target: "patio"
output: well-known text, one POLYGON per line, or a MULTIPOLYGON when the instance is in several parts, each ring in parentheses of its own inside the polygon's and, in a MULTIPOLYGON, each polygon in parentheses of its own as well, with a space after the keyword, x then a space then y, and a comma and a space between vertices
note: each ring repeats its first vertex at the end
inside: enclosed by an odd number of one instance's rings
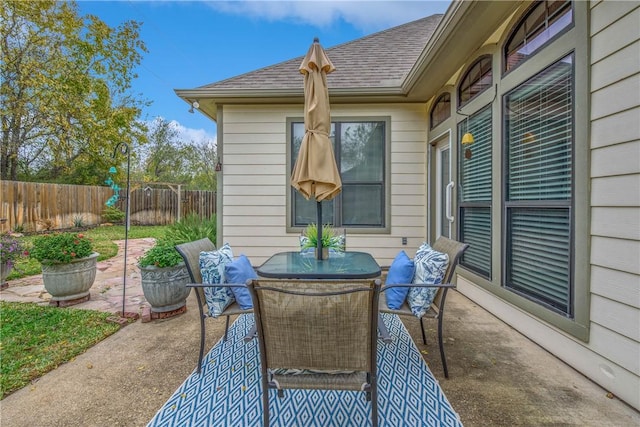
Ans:
MULTIPOLYGON (((427 322, 429 345, 422 346, 418 322, 410 318, 403 321, 449 401, 465 426, 554 424, 596 426, 631 426, 640 424, 640 414, 562 362, 457 292, 449 292, 445 327, 446 347, 450 378, 444 380, 434 333, 435 322, 427 322)), ((86 353, 6 398, 1 403, 3 426, 61 425, 70 426, 101 425, 122 426, 145 426, 191 373, 197 362, 199 329, 196 302, 193 294, 189 297, 187 313, 173 318, 145 323, 137 321, 92 348, 86 353)), ((212 347, 224 333, 223 319, 208 323, 207 349, 212 347)), ((113 259, 112 268, 122 264, 113 259)))

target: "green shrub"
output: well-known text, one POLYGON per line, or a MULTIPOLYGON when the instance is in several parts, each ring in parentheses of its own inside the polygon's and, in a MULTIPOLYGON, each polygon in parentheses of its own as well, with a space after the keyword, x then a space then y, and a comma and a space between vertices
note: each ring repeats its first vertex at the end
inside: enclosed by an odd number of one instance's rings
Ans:
POLYGON ((93 247, 92 243, 88 237, 81 233, 56 233, 36 237, 33 242, 33 245, 28 255, 41 263, 47 265, 60 263, 64 264, 76 259, 87 257, 93 253, 93 247))
POLYGON ((208 237, 215 245, 217 235, 216 220, 216 214, 212 215, 209 219, 200 218, 197 214, 192 213, 186 216, 179 221, 170 226, 166 232, 166 240, 170 240, 176 244, 184 243, 208 237))
POLYGON ((163 240, 164 241, 159 241, 140 258, 138 262, 140 267, 154 266, 162 268, 175 266, 183 262, 183 259, 174 247, 174 243, 169 241, 163 240))
POLYGON ((113 223, 123 223, 125 219, 125 212, 117 208, 112 206, 107 206, 102 212, 102 216, 105 221, 113 223))
POLYGON ((73 226, 76 228, 83 228, 85 224, 84 223, 84 217, 81 215, 77 215, 73 217, 73 226))

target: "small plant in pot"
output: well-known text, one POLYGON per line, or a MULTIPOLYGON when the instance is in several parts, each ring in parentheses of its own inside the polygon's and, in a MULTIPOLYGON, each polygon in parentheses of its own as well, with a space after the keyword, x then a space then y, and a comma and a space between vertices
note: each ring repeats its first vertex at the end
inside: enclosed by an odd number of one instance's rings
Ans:
POLYGON ((37 237, 33 242, 29 255, 41 263, 44 287, 52 297, 50 305, 67 306, 90 300, 89 290, 93 284, 95 279, 98 253, 93 251, 93 245, 90 239, 81 233, 54 233, 37 237))
MULTIPOLYGON (((326 259, 329 255, 329 249, 332 249, 336 251, 344 251, 344 243, 341 241, 340 236, 336 236, 333 230, 329 224, 322 225, 321 241, 322 245, 322 257, 326 259)), ((301 241, 301 249, 317 249, 318 239, 318 229, 316 223, 310 223, 306 228, 301 241)))
POLYGON ((191 289, 185 286, 189 281, 189 275, 182 258, 175 248, 174 242, 166 240, 160 240, 139 259, 138 263, 141 273, 141 282, 144 295, 147 301, 151 306, 151 311, 155 313, 171 312, 182 309, 186 304, 186 300, 191 289))

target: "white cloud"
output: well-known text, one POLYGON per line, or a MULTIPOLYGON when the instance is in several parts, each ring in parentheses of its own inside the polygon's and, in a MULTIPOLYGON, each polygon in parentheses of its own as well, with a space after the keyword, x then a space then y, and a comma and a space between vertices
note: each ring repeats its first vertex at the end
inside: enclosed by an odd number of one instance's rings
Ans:
POLYGON ((216 145, 217 141, 216 136, 212 135, 203 129, 199 129, 187 128, 174 120, 170 122, 176 129, 179 135, 181 140, 185 142, 198 142, 205 141, 210 144, 216 145))
POLYGON ((205 142, 210 145, 217 146, 217 136, 208 132, 204 129, 198 129, 185 127, 176 120, 169 120, 161 116, 157 116, 154 120, 146 121, 144 123, 148 129, 153 129, 155 120, 162 120, 169 121, 171 127, 177 131, 179 140, 185 143, 195 142, 198 143, 205 142))
POLYGON ((280 1, 276 0, 262 1, 252 1, 240 0, 238 1, 215 1, 209 3, 213 8, 220 12, 273 21, 295 21, 319 27, 328 27, 337 21, 341 20, 364 32, 378 31, 438 13, 444 13, 451 1, 378 1, 362 0, 336 1, 324 0, 308 1, 304 0, 294 1, 280 1))

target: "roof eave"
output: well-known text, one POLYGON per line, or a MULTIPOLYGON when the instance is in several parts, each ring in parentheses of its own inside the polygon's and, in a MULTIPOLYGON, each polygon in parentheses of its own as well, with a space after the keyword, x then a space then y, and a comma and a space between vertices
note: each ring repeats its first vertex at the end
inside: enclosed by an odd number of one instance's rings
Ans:
MULTIPOLYGON (((298 89, 225 89, 201 87, 192 89, 176 89, 175 93, 190 106, 196 100, 200 105, 198 110, 215 121, 217 117, 217 106, 225 104, 254 103, 262 104, 271 103, 304 103, 304 92, 302 88, 298 89)), ((373 100, 380 102, 395 102, 407 100, 407 95, 401 86, 346 88, 329 88, 329 96, 334 103, 346 103, 369 102, 373 100)))
POLYGON ((512 0, 495 2, 455 0, 450 6, 421 54, 402 85, 403 91, 413 98, 422 99, 430 99, 438 89, 446 84, 446 79, 453 75, 467 59, 474 59, 474 52, 481 48, 492 32, 514 13, 524 2, 520 0, 512 0), (450 54, 455 51, 455 55, 450 54))

